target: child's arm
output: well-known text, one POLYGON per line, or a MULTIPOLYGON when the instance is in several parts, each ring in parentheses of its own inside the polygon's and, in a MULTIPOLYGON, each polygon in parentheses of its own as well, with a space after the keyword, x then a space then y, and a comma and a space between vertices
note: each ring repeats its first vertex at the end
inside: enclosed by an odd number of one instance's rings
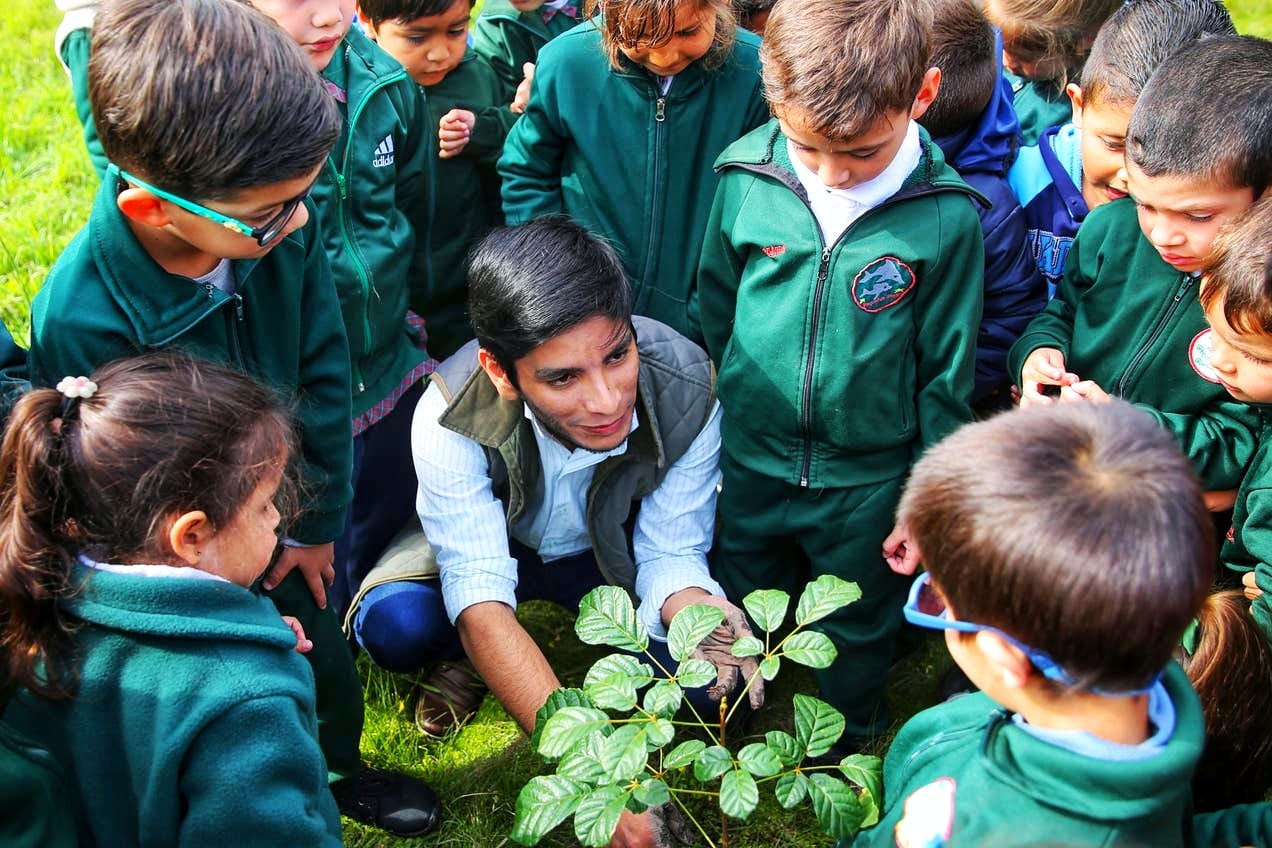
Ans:
POLYGON ((501 190, 504 214, 508 225, 520 224, 546 214, 566 212, 560 182, 561 164, 571 139, 557 108, 556 81, 561 68, 549 58, 554 54, 545 50, 533 79, 530 102, 509 133, 497 169, 502 182, 501 190), (546 66, 542 61, 545 55, 549 57, 546 66))
POLYGON ((1076 305, 1093 283, 1097 268, 1098 243, 1084 252, 1081 231, 1072 245, 1066 261, 1065 270, 1054 297, 1040 314, 1029 323, 1021 337, 1011 348, 1008 354, 1008 375, 1021 388, 1022 396, 1029 396, 1032 401, 1041 399, 1032 384, 1038 382, 1055 385, 1077 381, 1065 379, 1065 366, 1072 337, 1076 305), (1023 372, 1032 354, 1038 349, 1049 349, 1059 353, 1059 360, 1053 356, 1047 361, 1051 371, 1037 372, 1037 361, 1031 362, 1031 374, 1026 376, 1023 372))
POLYGON ((1207 490, 1228 489, 1238 486, 1258 444, 1259 418, 1253 407, 1225 398, 1196 415, 1163 412, 1143 404, 1135 405, 1156 419, 1159 424, 1173 433, 1207 490))
MULTIPOLYGON (((1237 505, 1237 517, 1244 513, 1244 519, 1222 546, 1220 559, 1231 570, 1245 572, 1242 580, 1246 596, 1252 600, 1251 612, 1262 631, 1272 639, 1272 479, 1261 485, 1247 487, 1241 494, 1245 501, 1237 505)), ((1263 476, 1271 470, 1257 463, 1246 473, 1263 476)))
POLYGON ((1193 844, 1199 848, 1234 848, 1238 846, 1261 846, 1272 845, 1272 803, 1262 802, 1234 806, 1226 809, 1194 816, 1193 821, 1193 844))
POLYGON ((436 131, 429 127, 429 114, 423 89, 407 78, 391 89, 390 93, 401 121, 395 131, 394 141, 398 182, 394 202, 412 225, 414 240, 408 279, 412 291, 432 291, 431 240, 434 202, 432 173, 436 131))
POLYGON ((522 65, 524 60, 520 56, 520 52, 509 38, 509 31, 516 26, 510 23, 480 16, 474 25, 472 31, 472 50, 486 60, 493 70, 499 84, 500 102, 505 103, 510 102, 518 85, 522 79, 522 65))
POLYGON ((731 232, 739 207, 733 188, 739 181, 748 177, 726 172, 719 181, 706 229, 699 264, 697 279, 697 293, 701 326, 707 349, 716 368, 720 368, 725 348, 732 334, 738 292, 745 261, 736 251, 731 241, 731 232))
POLYGON ((462 156, 492 166, 501 154, 507 134, 518 117, 503 99, 499 83, 492 70, 484 60, 477 59, 472 62, 472 71, 480 78, 482 91, 479 99, 460 108, 453 109, 442 117, 440 129, 441 157, 462 156), (462 143, 447 150, 448 129, 451 134, 462 129, 462 143))
POLYGON ((104 177, 108 163, 96 131, 88 90, 88 68, 90 57, 91 29, 97 3, 81 2, 68 10, 55 36, 56 51, 70 78, 75 110, 83 130, 83 135, 91 163, 99 178, 104 177))

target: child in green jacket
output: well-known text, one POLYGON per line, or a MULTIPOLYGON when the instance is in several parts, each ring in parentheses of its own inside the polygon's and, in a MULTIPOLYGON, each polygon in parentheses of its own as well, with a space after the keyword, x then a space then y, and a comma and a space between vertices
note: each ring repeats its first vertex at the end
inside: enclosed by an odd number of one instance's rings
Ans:
POLYGON ((768 115, 758 72, 758 39, 735 25, 729 0, 589 0, 589 15, 605 12, 595 26, 580 26, 550 42, 541 53, 525 113, 512 128, 498 164, 506 221, 512 226, 549 213, 566 213, 617 248, 632 283, 634 312, 664 322, 688 338, 702 340, 694 278, 717 180, 711 164, 726 146, 765 121, 768 115))
POLYGON ((1127 134, 1127 184, 1131 199, 1116 200, 1094 210, 1081 227, 1071 249, 1057 294, 1009 352, 1009 372, 1019 378, 1023 404, 1052 403, 1041 387, 1059 387, 1059 401, 1104 400, 1113 394, 1137 404, 1173 433, 1209 491, 1234 490, 1254 452, 1259 428, 1257 411, 1231 398, 1207 362, 1211 340, 1197 295, 1199 277, 1218 229, 1250 206, 1272 180, 1272 149, 1266 144, 1272 121, 1272 92, 1267 68, 1272 65, 1272 42, 1250 37, 1218 36, 1179 49, 1155 71, 1135 105, 1127 134))
POLYGON ((916 454, 971 418, 969 403, 983 294, 983 236, 972 193, 916 122, 935 96, 937 70, 928 66, 933 15, 923 0, 889 3, 854 0, 811 5, 777 3, 769 19, 762 49, 765 85, 776 119, 730 146, 716 162, 721 178, 702 251, 699 284, 703 332, 719 374, 717 389, 723 407, 720 516, 713 570, 733 599, 760 587, 798 592, 803 582, 826 572, 857 583, 863 598, 821 622, 839 651, 835 663, 817 674, 822 697, 846 715, 845 749, 888 727, 881 700, 907 583, 880 558, 904 477, 916 454))
POLYGON ((475 52, 487 59, 499 80, 502 102, 511 102, 524 78, 526 63, 536 63, 540 49, 551 40, 579 24, 582 0, 578 0, 579 6, 567 0, 488 0, 483 6, 473 28, 472 45, 475 52))
POLYGON ((1205 738, 1200 703, 1171 654, 1205 597, 1213 577, 1213 528, 1195 477, 1168 434, 1128 403, 1102 406, 1086 405, 1017 410, 964 428, 927 452, 914 468, 898 510, 929 569, 915 581, 904 611, 908 621, 943 632, 951 657, 981 690, 923 711, 900 729, 884 762, 884 801, 878 824, 857 835, 855 848, 1041 845, 1229 846, 1266 844, 1269 804, 1193 818, 1189 783, 1205 738))
MULTIPOLYGON (((95 23, 90 88, 99 136, 111 164, 85 227, 64 251, 32 305, 31 381, 47 387, 67 374, 88 374, 98 365, 146 350, 176 348, 235 366, 275 388, 297 408, 308 500, 266 580, 276 603, 303 622, 312 639, 323 751, 342 807, 366 818, 359 794, 388 784, 361 766, 359 748, 363 709, 361 687, 334 609, 326 603, 325 590, 332 577, 333 544, 347 524, 352 458, 350 360, 340 302, 307 196, 341 130, 341 119, 331 96, 300 52, 270 20, 244 5, 213 0, 117 0, 103 8, 95 23)), ((415 830, 432 825, 437 810, 417 797, 404 805, 430 806, 427 816, 415 818, 415 830)))
POLYGON ((494 166, 514 118, 492 68, 484 59, 467 49, 471 0, 360 0, 359 17, 381 48, 399 61, 427 94, 429 123, 440 139, 438 156, 433 162, 436 204, 432 234, 432 286, 412 293, 411 309, 429 316, 429 352, 442 361, 472 337, 465 306, 467 299, 466 262, 468 251, 494 227, 502 224, 497 175, 494 166))

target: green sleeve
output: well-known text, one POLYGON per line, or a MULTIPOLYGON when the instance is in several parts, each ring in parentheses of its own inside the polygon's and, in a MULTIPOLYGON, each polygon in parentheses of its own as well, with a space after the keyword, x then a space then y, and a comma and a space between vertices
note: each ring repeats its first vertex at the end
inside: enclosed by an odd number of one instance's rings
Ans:
POLYGON ((1168 413, 1143 404, 1135 404, 1176 437, 1181 449, 1191 462, 1204 487, 1209 490, 1228 490, 1238 486, 1257 447, 1260 424, 1257 412, 1251 406, 1226 398, 1209 407, 1199 415, 1168 413))
POLYGON ((707 225, 697 273, 697 293, 701 326, 707 349, 718 371, 721 365, 725 348, 731 339, 738 292, 744 267, 743 259, 735 250, 730 237, 739 206, 730 201, 731 188, 736 181, 751 178, 726 172, 719 181, 707 225))
POLYGON ((505 219, 509 225, 521 224, 541 216, 565 211, 561 187, 561 170, 566 148, 571 140, 559 114, 558 69, 557 65, 541 63, 533 79, 529 104, 509 133, 497 169, 502 182, 501 190, 505 219))
POLYGON ((88 72, 90 53, 91 32, 88 28, 71 31, 62 44, 60 57, 70 75, 75 108, 83 130, 83 135, 92 165, 99 178, 103 178, 109 162, 102 149, 96 130, 89 97, 88 72))
POLYGON ((5 724, 0 722, 0 844, 10 848, 72 848, 77 844, 76 815, 71 812, 78 807, 61 767, 47 751, 37 746, 5 724))
POLYGON ((433 229, 434 199, 434 183, 433 164, 436 160, 436 127, 430 128, 430 116, 424 90, 410 79, 406 79, 392 88, 392 96, 401 121, 395 134, 394 146, 399 152, 395 204, 411 224, 414 238, 408 281, 412 293, 430 291, 433 272, 431 265, 431 233, 433 229))
MULTIPOLYGON (((1242 517, 1240 526, 1234 529, 1233 538, 1222 545, 1221 558, 1225 566, 1237 572, 1254 571, 1256 584, 1265 593, 1252 602, 1251 611, 1261 630, 1272 640, 1272 488, 1265 487, 1270 481, 1259 480, 1256 486, 1244 485, 1238 496, 1244 500, 1237 504, 1234 513, 1242 517)), ((1247 474, 1261 474, 1272 470, 1252 467, 1247 474)))
POLYGON ((1240 805, 1211 813, 1193 816, 1193 848, 1236 848, 1240 846, 1263 846, 1272 845, 1272 803, 1260 802, 1240 805))
POLYGON ((1084 249, 1083 231, 1080 230, 1072 243, 1063 274, 1054 297, 1040 314, 1031 321, 1008 354, 1008 373, 1013 381, 1019 386, 1023 365, 1031 353, 1038 348, 1049 347, 1058 349, 1068 361, 1073 331, 1076 306, 1094 281, 1098 268, 1098 244, 1091 244, 1089 249, 1084 249))
POLYGON ((7 328, 0 323, 0 426, 2 426, 13 406, 22 395, 30 389, 27 358, 27 353, 15 343, 7 328))
POLYGON ((484 165, 494 165, 502 152, 507 135, 520 116, 512 112, 508 103, 503 100, 497 79, 488 62, 479 58, 476 67, 480 100, 467 107, 475 113, 476 121, 468 143, 461 153, 462 157, 474 159, 484 165))
POLYGON ((523 79, 522 64, 527 61, 534 61, 534 55, 518 49, 519 45, 510 35, 515 26, 501 19, 479 17, 473 28, 473 50, 487 61, 492 68, 499 82, 502 102, 510 103, 518 86, 523 79))

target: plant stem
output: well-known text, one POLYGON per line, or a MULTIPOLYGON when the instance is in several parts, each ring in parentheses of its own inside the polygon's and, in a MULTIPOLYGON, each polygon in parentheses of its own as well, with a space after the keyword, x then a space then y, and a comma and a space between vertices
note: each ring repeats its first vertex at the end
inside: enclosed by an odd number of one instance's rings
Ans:
MULTIPOLYGON (((732 714, 729 708, 727 695, 722 695, 719 706, 719 735, 720 745, 727 748, 726 742, 728 717, 732 714)), ((729 848, 728 818, 722 809, 720 813, 721 827, 721 848, 729 848)))
MULTIPOLYGON (((766 630, 765 637, 765 643, 766 647, 764 659, 780 654, 781 648, 789 638, 802 629, 798 624, 794 629, 785 636, 772 651, 768 651, 768 646, 770 635, 766 630)), ((738 697, 734 706, 735 710, 751 687, 756 676, 760 674, 758 667, 756 672, 752 677, 747 680, 746 685, 738 697)), ((727 718, 732 719, 732 709, 727 718)))
POLYGON ((672 799, 702 836, 710 848, 716 848, 715 844, 702 826, 692 814, 684 803, 673 795, 672 799))

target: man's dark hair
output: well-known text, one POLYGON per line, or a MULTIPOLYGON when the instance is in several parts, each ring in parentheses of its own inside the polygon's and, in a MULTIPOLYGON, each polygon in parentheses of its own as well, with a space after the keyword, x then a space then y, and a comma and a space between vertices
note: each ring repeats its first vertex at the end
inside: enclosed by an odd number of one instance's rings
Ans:
POLYGON ((1257 198, 1272 181, 1272 52, 1272 42, 1252 36, 1220 36, 1184 46, 1167 58, 1151 77, 1135 105, 1129 127, 1126 148, 1127 159, 1149 177, 1167 175, 1206 182, 1232 189, 1251 188, 1257 198))
POLYGON ((936 0, 933 5, 934 10, 931 64, 941 70, 941 81, 937 96, 927 111, 918 120, 935 138, 960 131, 976 122, 988 103, 999 80, 998 52, 996 48, 994 31, 975 0, 936 0))
POLYGON ((324 161, 338 137, 341 121, 337 108, 301 49, 269 18, 245 4, 215 0, 107 0, 94 22, 89 70, 90 101, 103 151, 112 162, 170 192, 194 201, 227 199, 241 190, 293 180, 309 174, 324 161))
POLYGON ((1084 103, 1102 102, 1132 105, 1137 100, 1151 76, 1167 57, 1183 46, 1210 37, 1237 33, 1230 16, 1223 5, 1215 0, 1136 0, 1123 6, 1101 27, 1081 74, 1084 103))
POLYGON ((908 524, 932 578, 960 620, 992 626, 1049 656, 1082 687, 1122 692, 1144 686, 1165 667, 1212 583, 1215 557, 1213 526, 1193 470, 1170 434, 1145 413, 1120 400, 1106 404, 1064 404, 1018 410, 966 426, 929 450, 914 468, 899 507, 899 521, 908 524))
POLYGON ((393 21, 401 23, 407 23, 421 17, 431 17, 444 13, 461 0, 360 0, 358 5, 359 15, 376 27, 386 21, 393 21))
POLYGON ((469 295, 468 310, 474 334, 481 346, 491 353, 516 387, 515 363, 538 346, 593 317, 603 317, 628 327, 631 320, 631 289, 619 257, 609 245, 564 215, 549 215, 522 225, 495 229, 472 251, 468 274, 469 295))

